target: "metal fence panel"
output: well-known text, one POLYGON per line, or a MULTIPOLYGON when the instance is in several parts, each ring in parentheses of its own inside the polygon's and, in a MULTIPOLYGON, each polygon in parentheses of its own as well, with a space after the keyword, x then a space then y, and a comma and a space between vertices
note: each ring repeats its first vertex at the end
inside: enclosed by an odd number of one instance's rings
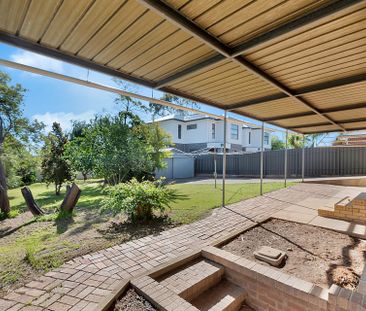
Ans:
MULTIPOLYGON (((308 177, 366 175, 366 147, 322 147, 318 148, 305 148, 305 176, 308 177)), ((249 177, 259 177, 260 167, 260 152, 255 153, 235 155, 237 154, 227 155, 227 174, 249 177)), ((264 176, 269 177, 284 177, 284 160, 285 150, 276 150, 274 151, 264 151, 264 176)), ((199 174, 210 175, 214 173, 214 162, 216 157, 217 169, 217 173, 222 175, 222 155, 218 155, 208 154, 195 157, 195 175, 199 174)), ((302 149, 288 149, 288 177, 301 177, 302 149)))

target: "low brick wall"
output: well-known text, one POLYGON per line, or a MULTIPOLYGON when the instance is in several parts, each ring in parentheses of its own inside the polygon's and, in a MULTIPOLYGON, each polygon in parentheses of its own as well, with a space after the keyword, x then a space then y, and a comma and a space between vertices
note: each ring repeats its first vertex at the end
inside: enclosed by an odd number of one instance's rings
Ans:
POLYGON ((214 247, 207 247, 202 252, 202 256, 224 266, 226 278, 230 281, 245 289, 248 295, 246 303, 257 311, 361 311, 366 310, 366 300, 365 295, 356 291, 355 292, 333 285, 329 289, 325 289, 314 284, 284 273, 276 269, 262 265, 214 247))
POLYGON ((347 197, 342 200, 334 205, 334 209, 318 209, 318 215, 324 217, 332 218, 350 221, 360 223, 366 223, 366 193, 361 193, 356 197, 352 199, 347 197))

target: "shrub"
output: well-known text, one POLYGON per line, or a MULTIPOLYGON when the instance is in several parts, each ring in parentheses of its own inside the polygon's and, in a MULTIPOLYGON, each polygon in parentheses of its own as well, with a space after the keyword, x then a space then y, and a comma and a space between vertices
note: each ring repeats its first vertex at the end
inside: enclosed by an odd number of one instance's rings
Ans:
POLYGON ((145 181, 139 182, 135 179, 133 179, 129 182, 120 184, 106 189, 108 196, 102 201, 102 211, 110 211, 115 215, 123 212, 126 213, 131 221, 144 221, 152 219, 156 212, 164 213, 170 207, 169 204, 179 198, 179 196, 175 190, 168 188, 163 182, 163 178, 155 181, 145 181))

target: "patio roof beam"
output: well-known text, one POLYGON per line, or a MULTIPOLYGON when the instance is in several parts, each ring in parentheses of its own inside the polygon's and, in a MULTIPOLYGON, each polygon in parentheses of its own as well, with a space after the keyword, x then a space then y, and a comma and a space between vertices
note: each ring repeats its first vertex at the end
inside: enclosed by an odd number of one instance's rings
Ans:
MULTIPOLYGON (((340 79, 330 81, 323 83, 311 85, 294 91, 294 96, 298 97, 307 95, 335 88, 337 87, 346 86, 366 81, 366 74, 358 75, 340 79)), ((275 100, 287 98, 288 96, 280 93, 278 94, 272 95, 256 99, 250 100, 245 101, 233 104, 228 107, 228 110, 232 110, 247 107, 252 105, 263 104, 275 100)))
MULTIPOLYGON (((229 48, 229 47, 220 42, 215 50, 221 54, 230 57, 235 57, 256 46, 265 43, 313 22, 357 4, 363 0, 338 0, 325 7, 282 25, 268 32, 247 41, 233 48, 229 48), (221 52, 225 50, 225 54, 221 52)), ((145 0, 139 0, 142 2, 164 14, 165 17, 168 18, 180 26, 186 27, 187 21, 193 24, 194 31, 197 32, 199 38, 206 42, 207 40, 211 41, 213 37, 187 19, 170 7, 163 4, 159 1, 145 0), (196 28, 200 29, 198 34, 196 28), (204 36, 200 33, 204 31, 204 36)), ((226 58, 219 55, 216 55, 212 57, 157 82, 157 89, 180 80, 206 67, 220 62, 226 58)))
POLYGON ((206 43, 208 45, 215 50, 226 57, 230 57, 230 48, 216 38, 212 36, 206 31, 198 26, 192 21, 187 18, 174 9, 164 3, 160 0, 137 0, 141 3, 150 9, 158 13, 165 18, 179 27, 185 29, 195 37, 206 43))
POLYGON ((59 50, 26 40, 16 36, 0 31, 0 42, 2 42, 21 48, 49 57, 63 61, 82 67, 119 78, 148 87, 154 88, 156 84, 153 82, 126 74, 122 72, 109 67, 98 64, 90 60, 74 55, 68 54, 59 50))
POLYGON ((231 50, 231 56, 234 57, 238 56, 242 54, 248 50, 261 44, 266 43, 290 32, 317 21, 343 10, 355 5, 363 1, 364 0, 337 0, 339 1, 334 1, 330 4, 324 7, 319 9, 299 18, 282 25, 268 32, 258 36, 239 45, 235 47, 231 50))
POLYGON ((235 60, 239 63, 247 70, 258 77, 270 84, 274 87, 294 100, 306 106, 316 114, 322 117, 332 124, 338 127, 342 130, 345 131, 345 130, 341 125, 337 123, 331 118, 323 114, 316 108, 306 100, 300 97, 296 97, 295 93, 284 85, 260 69, 253 64, 246 60, 242 57, 236 57, 235 60))
MULTIPOLYGON (((201 28, 192 21, 188 19, 172 8, 160 0, 139 0, 139 1, 165 18, 166 18, 184 29, 192 35, 198 38, 221 54, 231 59, 242 66, 245 69, 271 85, 283 93, 306 106, 315 113, 321 116, 329 122, 344 131, 345 129, 330 118, 321 114, 317 109, 304 99, 296 97, 294 92, 262 70, 242 57, 241 56, 233 57, 230 54, 230 48, 201 28)), ((345 2, 345 0, 339 0, 339 2, 345 2)), ((356 0, 346 0, 351 2, 356 0)))
MULTIPOLYGON (((303 125, 302 126, 300 125, 293 127, 288 127, 288 129, 293 130, 295 130, 301 128, 309 128, 319 126, 324 126, 329 124, 324 122, 318 122, 320 123, 315 123, 303 125)), ((337 121, 340 123, 343 124, 349 124, 359 122, 366 122, 366 118, 355 118, 353 119, 349 119, 337 121)))
MULTIPOLYGON (((364 108, 366 108, 366 103, 359 103, 351 105, 338 107, 333 108, 323 109, 320 110, 322 114, 328 114, 326 113, 349 111, 364 108)), ((283 116, 279 116, 265 119, 263 119, 267 122, 274 122, 301 117, 312 116, 314 113, 310 111, 309 112, 305 112, 301 113, 291 114, 283 116)))
MULTIPOLYGON (((7 66, 7 67, 32 73, 56 79, 73 83, 80 85, 89 87, 100 90, 123 95, 154 103, 169 107, 194 113, 203 114, 211 117, 217 119, 223 120, 224 116, 202 111, 198 109, 182 106, 166 101, 130 92, 125 91, 117 88, 92 82, 61 74, 38 68, 22 64, 7 60, 0 59, 0 66, 7 66)), ((250 127, 256 128, 258 125, 246 121, 227 117, 231 122, 237 124, 244 124, 250 127)), ((213 104, 205 102, 199 99, 195 99, 194 97, 186 96, 184 97, 194 101, 205 103, 212 106, 213 104)), ((275 131, 272 129, 266 128, 267 131, 275 131)), ((166 90, 166 92, 172 93, 171 90, 166 90)), ((177 96, 181 96, 180 94, 176 94, 177 96)), ((278 125, 272 124, 276 127, 278 125)), ((216 106, 220 109, 222 108, 216 106)))

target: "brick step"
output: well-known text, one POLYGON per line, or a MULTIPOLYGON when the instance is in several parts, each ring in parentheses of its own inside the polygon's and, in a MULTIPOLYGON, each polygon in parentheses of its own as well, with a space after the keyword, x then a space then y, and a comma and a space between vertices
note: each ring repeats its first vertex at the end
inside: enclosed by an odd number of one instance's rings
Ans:
POLYGON ((237 311, 241 309, 246 297, 246 293, 244 289, 224 279, 222 281, 209 289, 193 300, 192 299, 191 304, 201 311, 237 311))
POLYGON ((348 196, 344 198, 336 203, 335 202, 334 209, 336 211, 343 211, 348 208, 353 206, 349 205, 351 204, 351 200, 348 196))
POLYGON ((221 266, 208 260, 202 260, 198 262, 173 272, 166 276, 158 280, 160 284, 168 288, 181 297, 189 301, 193 299, 209 288, 221 281, 225 269, 221 266))

